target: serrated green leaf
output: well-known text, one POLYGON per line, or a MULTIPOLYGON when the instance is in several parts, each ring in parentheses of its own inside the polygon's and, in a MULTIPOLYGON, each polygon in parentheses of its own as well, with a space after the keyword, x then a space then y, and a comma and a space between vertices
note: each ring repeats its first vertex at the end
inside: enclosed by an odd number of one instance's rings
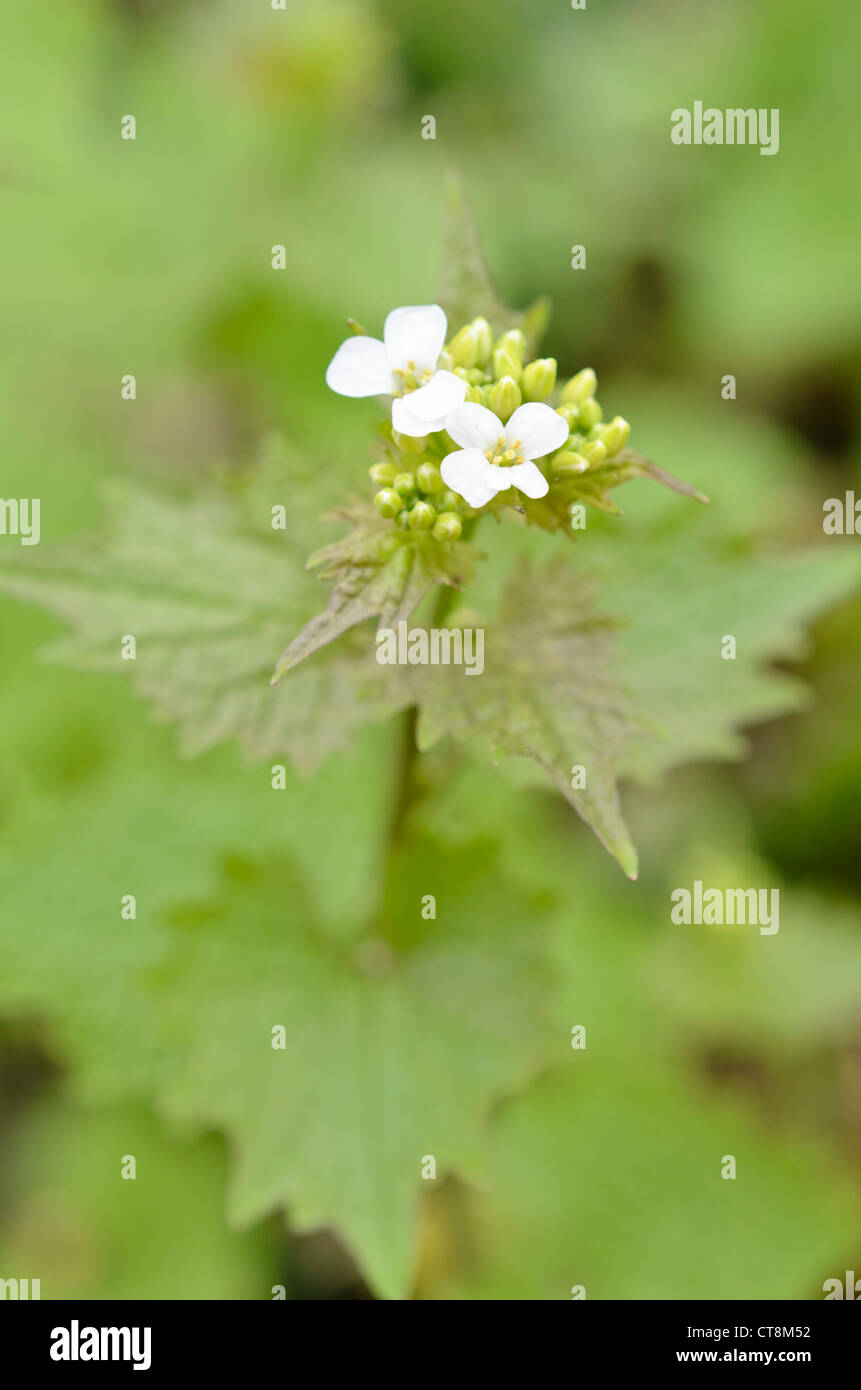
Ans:
MULTIPOLYGON (((259 869, 246 860, 234 864, 215 896, 152 917, 142 901, 131 931, 87 889, 70 901, 59 932, 28 869, 18 876, 11 931, 0 933, 0 998, 6 1011, 49 1010, 49 1040, 74 1067, 85 1098, 145 1096, 176 1123, 224 1129, 236 1158, 229 1204, 234 1222, 244 1225, 285 1204, 297 1230, 335 1225, 383 1296, 401 1298, 409 1292, 415 1257, 417 1208, 424 1157, 434 1156, 440 1175, 453 1171, 481 1177, 485 1121, 496 1100, 527 1083, 544 1058, 548 1039, 542 909, 507 884, 491 849, 468 845, 455 854, 427 841, 401 868, 385 910, 358 901, 352 935, 323 927, 303 882, 286 859, 259 869), (436 921, 421 919, 423 892, 439 895, 436 921), (388 946, 389 923, 410 935, 408 950, 388 946), (286 1050, 272 1048, 272 1028, 286 1028, 286 1050)), ((56 861, 49 878, 60 887, 56 861)))
POLYGON ((483 673, 469 676, 463 667, 424 667, 413 683, 420 709, 419 728, 420 745, 426 749, 448 733, 462 739, 476 735, 489 742, 495 757, 524 756, 535 760, 631 878, 637 875, 637 857, 620 809, 614 769, 638 720, 611 672, 614 624, 595 613, 592 583, 558 562, 536 572, 524 565, 507 585, 498 618, 486 631, 483 673), (572 768, 580 764, 586 769, 586 788, 572 787, 572 768))
POLYGON ((506 307, 494 285, 486 265, 479 232, 472 210, 460 179, 450 174, 446 187, 443 238, 443 258, 436 299, 446 311, 450 335, 476 317, 486 317, 496 335, 518 327, 527 338, 530 352, 534 351, 545 331, 550 314, 550 300, 542 296, 524 312, 517 312, 506 307))
POLYGON ((45 658, 73 667, 127 675, 136 691, 151 701, 160 719, 178 724, 182 750, 193 755, 228 739, 236 739, 249 758, 285 755, 303 769, 313 769, 328 753, 348 747, 356 727, 390 712, 370 645, 345 643, 276 691, 270 688, 270 673, 286 632, 303 620, 313 603, 313 582, 302 571, 297 538, 262 526, 259 507, 256 531, 245 523, 243 496, 215 495, 204 500, 182 501, 126 484, 111 488, 106 524, 102 534, 80 541, 12 556, 0 566, 0 591, 42 605, 71 624, 74 633, 45 649, 45 658), (133 635, 137 649, 133 660, 121 659, 122 640, 133 635))
POLYGON ((660 483, 672 491, 702 503, 707 503, 709 499, 700 491, 633 451, 623 450, 618 456, 569 479, 555 481, 552 490, 541 499, 522 498, 522 509, 529 523, 547 531, 561 530, 571 535, 570 515, 571 507, 581 503, 610 514, 618 514, 622 511, 611 497, 611 490, 635 478, 647 478, 660 483))
POLYGON ((400 531, 362 508, 337 514, 339 519, 356 521, 352 529, 343 539, 320 550, 308 562, 309 567, 319 568, 322 578, 333 581, 332 594, 325 610, 311 619, 281 655, 274 670, 273 684, 297 665, 353 627, 371 617, 379 617, 381 626, 391 627, 408 618, 428 592, 437 584, 459 587, 470 580, 473 566, 471 549, 465 545, 438 542, 429 532, 400 531))
POLYGON ((739 759, 748 748, 740 727, 805 707, 811 696, 799 677, 767 667, 778 658, 798 659, 807 650, 806 627, 821 612, 855 591, 861 583, 861 558, 846 549, 822 547, 784 559, 704 546, 695 536, 674 538, 663 546, 652 537, 643 542, 632 536, 628 545, 610 547, 599 559, 603 569, 602 600, 627 621, 619 639, 618 676, 636 706, 652 722, 653 736, 633 738, 621 757, 620 770, 647 782, 680 763, 706 758, 739 759), (736 659, 721 659, 723 637, 735 637, 736 659))

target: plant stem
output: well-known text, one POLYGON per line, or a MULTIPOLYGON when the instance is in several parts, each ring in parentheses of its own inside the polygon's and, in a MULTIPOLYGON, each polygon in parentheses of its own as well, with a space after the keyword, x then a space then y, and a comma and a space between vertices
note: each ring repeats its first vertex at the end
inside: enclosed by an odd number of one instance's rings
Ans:
MULTIPOLYGON (((413 705, 403 712, 400 727, 400 746, 389 827, 384 880, 377 927, 381 935, 394 949, 399 949, 409 938, 404 935, 405 927, 392 910, 392 905, 397 899, 396 872, 400 851, 405 842, 407 821, 413 808, 420 799, 422 791, 417 775, 418 759, 417 735, 418 707, 413 705)), ((451 585, 443 585, 438 592, 430 620, 430 627, 441 627, 456 600, 459 592, 451 585)), ((469 540, 474 533, 479 517, 475 516, 465 521, 462 532, 462 540, 469 540)))
MULTIPOLYGON (((401 746, 392 816, 390 822, 389 845, 391 850, 402 839, 407 816, 419 797, 419 788, 416 776, 418 750, 416 738, 418 715, 418 707, 412 706, 403 713, 401 728, 401 746)), ((458 591, 453 585, 443 585, 438 593, 430 621, 431 628, 438 628, 442 626, 458 597, 458 591)), ((465 520, 461 537, 462 541, 468 541, 474 533, 480 517, 476 515, 465 520)))

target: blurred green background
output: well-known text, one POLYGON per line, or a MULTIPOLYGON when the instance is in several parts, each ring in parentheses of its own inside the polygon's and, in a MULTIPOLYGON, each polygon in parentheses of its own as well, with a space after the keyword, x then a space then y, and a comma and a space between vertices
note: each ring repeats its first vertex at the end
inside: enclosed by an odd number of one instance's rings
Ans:
MULTIPOLYGON (((349 313, 377 333, 389 307, 431 301, 438 266, 443 174, 456 165, 472 198, 494 275, 509 304, 550 293, 555 307, 546 345, 566 372, 593 365, 606 406, 633 421, 633 445, 713 497, 709 514, 691 520, 691 503, 634 482, 618 496, 625 517, 595 522, 597 536, 630 533, 657 546, 718 534, 729 546, 792 550, 822 541, 822 501, 859 484, 861 126, 854 120, 861 13, 838 0, 592 1, 579 13, 563 0, 434 0, 291 0, 281 13, 264 0, 53 0, 3 9, 3 159, 2 496, 40 496, 43 546, 99 524, 102 481, 129 472, 182 496, 213 472, 243 474, 273 430, 317 460, 319 511, 363 477, 375 405, 332 398, 322 376, 349 313), (707 105, 780 108, 780 153, 671 145, 670 111, 700 99, 707 105), (135 404, 120 400, 120 377, 137 376, 135 404), (572 244, 586 245, 587 270, 571 271, 572 244), (287 247, 287 271, 271 271, 272 245, 287 247), (738 400, 721 400, 723 374, 737 376, 738 400), (136 142, 119 139, 125 113, 137 119, 136 142), (420 138, 424 115, 435 115, 437 140, 420 138)), ((424 808, 412 881, 443 871, 454 911, 472 909, 519 940, 537 934, 554 981, 546 1024, 557 1042, 511 1066, 465 1180, 445 1175, 422 1200, 407 1283, 311 1218, 225 1221, 230 1140, 178 1125, 134 1071, 135 1039, 110 1086, 76 1077, 76 1046, 62 1020, 63 952, 45 966, 44 1008, 8 993, 0 1042, 0 1277, 42 1277, 42 1297, 268 1298, 276 1283, 292 1298, 567 1298, 574 1283, 596 1298, 819 1298, 823 1280, 861 1266, 861 925, 858 826, 861 821, 861 606, 855 600, 822 617, 793 667, 816 691, 807 710, 752 729, 743 761, 678 769, 660 789, 624 793, 644 872, 631 886, 567 807, 478 762, 436 778, 424 808), (792 908, 778 938, 681 932, 668 923, 667 892, 695 878, 780 885, 792 908), (486 878, 476 887, 460 856, 474 841, 486 878), (588 1023, 588 1054, 570 1052, 566 1037, 574 1023, 588 1023), (146 1177, 120 1183, 120 1156, 132 1151, 146 1177), (720 1156, 731 1152, 741 1167, 735 1184, 719 1181, 720 1156)), ((56 932, 75 914, 83 940, 105 897, 105 865, 122 865, 166 916, 219 895, 219 873, 243 883, 244 863, 286 854, 321 916, 339 924, 375 890, 387 812, 393 737, 376 729, 272 806, 231 746, 186 763, 121 680, 39 665, 35 653, 62 628, 53 617, 1 600, 4 930, 25 945, 33 911, 56 932)), ((331 1146, 358 1144, 349 1114, 331 1146)), ((264 878, 253 888, 271 908, 279 894, 264 878)))

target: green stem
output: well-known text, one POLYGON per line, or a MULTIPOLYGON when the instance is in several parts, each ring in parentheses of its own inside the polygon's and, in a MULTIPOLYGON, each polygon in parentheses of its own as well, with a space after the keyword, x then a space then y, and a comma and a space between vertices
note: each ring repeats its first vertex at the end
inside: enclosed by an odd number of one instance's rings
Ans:
MULTIPOLYGON (((402 714, 400 730, 400 747, 389 828, 384 883, 377 927, 382 937, 397 950, 410 939, 409 932, 390 907, 397 899, 396 870, 399 853, 405 842, 407 821, 413 808, 421 798, 422 790, 417 774, 418 764, 417 730, 418 706, 411 706, 402 714)), ((438 592, 430 620, 430 627, 441 627, 459 595, 454 586, 445 585, 438 592)), ((475 516, 465 521, 462 533, 462 540, 469 540, 474 533, 479 517, 475 516)))
MULTIPOLYGON (((389 847, 392 851, 403 838, 406 820, 420 793, 416 775, 418 752, 416 737, 418 714, 418 707, 412 706, 402 715, 401 730, 401 744, 389 838, 389 847)), ((440 587, 429 623, 432 628, 441 627, 456 601, 459 592, 454 586, 446 585, 440 587)), ((465 519, 461 539, 466 542, 473 537, 480 515, 465 519)))
POLYGON ((401 720, 400 750, 397 770, 394 799, 389 832, 389 853, 402 840, 407 817, 418 796, 416 778, 417 746, 416 739, 418 712, 417 706, 411 706, 402 713, 401 720))

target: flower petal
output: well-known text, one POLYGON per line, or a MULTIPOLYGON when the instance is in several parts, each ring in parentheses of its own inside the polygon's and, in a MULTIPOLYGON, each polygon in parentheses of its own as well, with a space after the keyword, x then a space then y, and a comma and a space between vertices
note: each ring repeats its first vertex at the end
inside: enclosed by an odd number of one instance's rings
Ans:
POLYGON ((409 405, 413 393, 404 397, 395 397, 392 402, 392 423, 395 429, 401 434, 417 438, 422 438, 436 430, 443 430, 445 420, 429 421, 421 420, 411 412, 409 405))
POLYGON ((439 371, 434 374, 426 385, 408 394, 406 398, 410 413, 420 419, 444 419, 457 407, 463 403, 467 388, 467 383, 453 373, 446 371, 439 371))
POLYGON ((341 344, 327 369, 326 382, 335 393, 350 397, 361 397, 379 394, 391 394, 395 388, 394 378, 386 349, 382 341, 363 335, 355 335, 341 344))
POLYGON ((509 474, 510 483, 531 498, 538 498, 546 495, 549 489, 549 483, 535 463, 531 461, 526 462, 498 471, 509 474))
POLYGON ((485 451, 495 446, 499 440, 505 436, 504 427, 496 415, 486 407, 474 402, 466 402, 451 413, 446 424, 447 431, 456 442, 467 449, 478 449, 485 451))
POLYGON ((555 410, 544 404, 534 402, 522 405, 512 414, 505 428, 506 443, 512 445, 519 440, 521 455, 529 460, 540 458, 562 446, 568 438, 569 430, 567 422, 555 410))
MULTIPOLYGON (((440 466, 441 475, 447 487, 461 496, 473 507, 481 507, 491 500, 498 490, 489 476, 491 469, 482 451, 478 449, 468 449, 451 453, 444 458, 440 466)), ((502 472, 506 470, 497 469, 493 472, 502 472)))
POLYGON ((405 369, 411 360, 419 371, 435 368, 444 344, 447 330, 446 314, 439 305, 401 307, 389 312, 384 325, 384 343, 393 367, 405 369))

